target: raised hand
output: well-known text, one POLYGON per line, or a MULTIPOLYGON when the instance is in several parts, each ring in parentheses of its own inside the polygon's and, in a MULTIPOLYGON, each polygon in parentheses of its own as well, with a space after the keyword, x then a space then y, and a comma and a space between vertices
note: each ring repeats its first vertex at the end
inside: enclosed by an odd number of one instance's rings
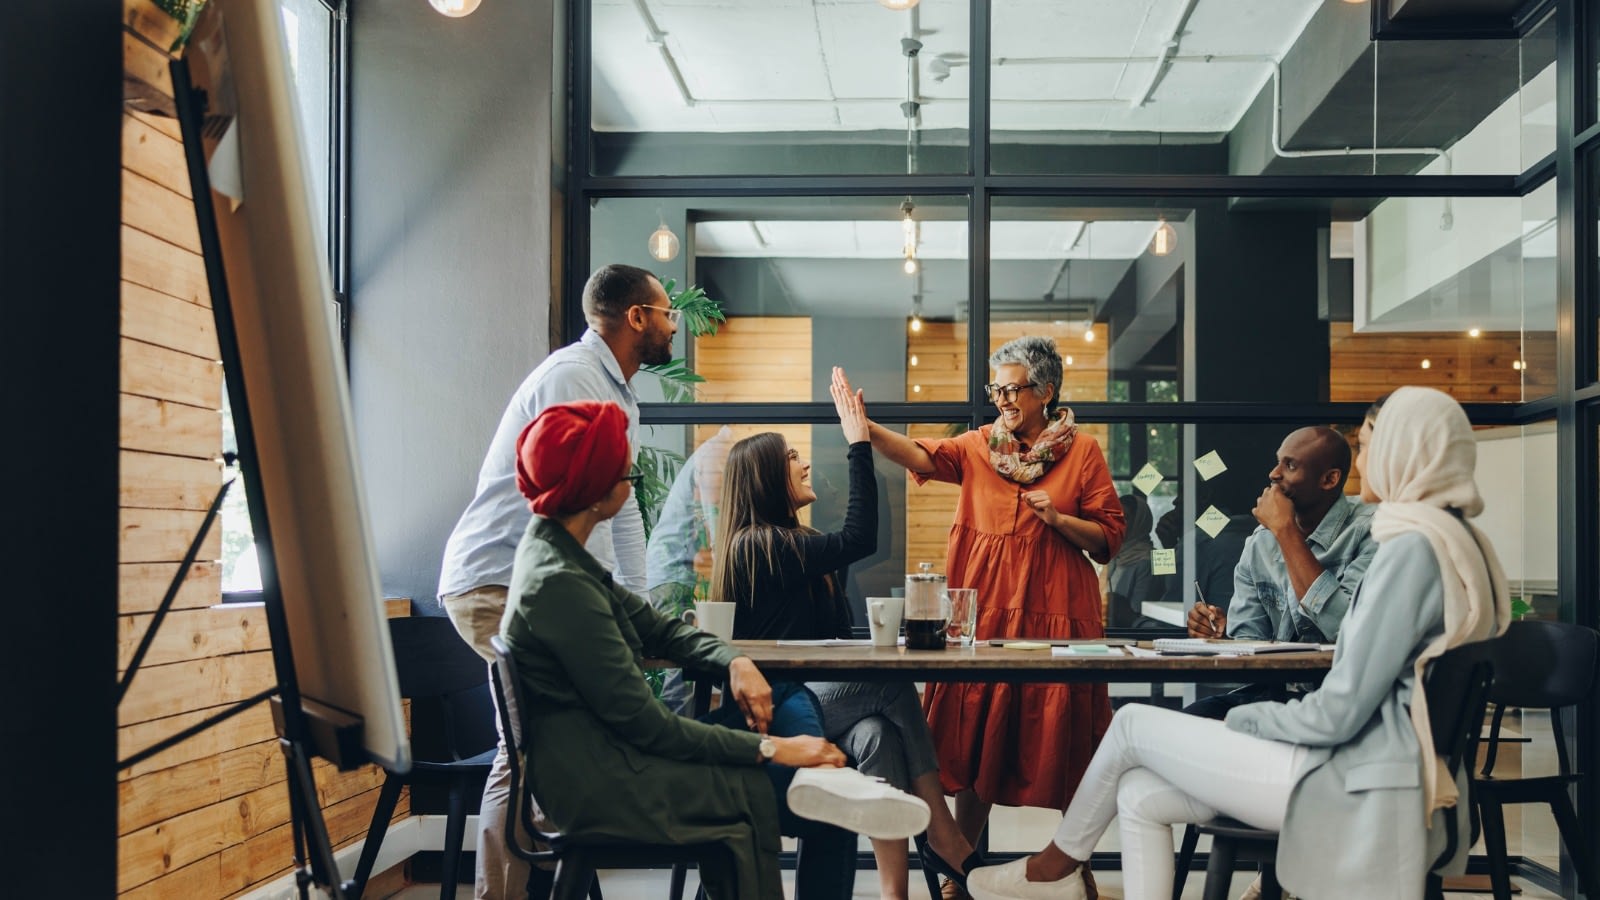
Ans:
POLYGON ((834 401, 843 433, 849 443, 854 443, 868 440, 870 421, 867 417, 864 406, 864 392, 858 389, 853 392, 842 368, 833 366, 830 393, 834 401))
POLYGON ((1057 527, 1062 518, 1047 492, 1041 491, 1030 491, 1022 493, 1022 500, 1029 509, 1046 524, 1052 527, 1057 527))

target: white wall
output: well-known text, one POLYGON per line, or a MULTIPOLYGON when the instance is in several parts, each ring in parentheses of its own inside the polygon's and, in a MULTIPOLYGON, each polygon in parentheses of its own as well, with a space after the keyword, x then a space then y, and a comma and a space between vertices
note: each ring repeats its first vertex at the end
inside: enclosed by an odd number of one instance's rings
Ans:
POLYGON ((1554 423, 1542 423, 1534 426, 1486 429, 1475 432, 1478 439, 1477 482, 1485 501, 1485 510, 1475 523, 1490 539, 1506 571, 1514 593, 1519 589, 1518 581, 1528 581, 1528 588, 1553 589, 1556 576, 1556 433, 1554 423))

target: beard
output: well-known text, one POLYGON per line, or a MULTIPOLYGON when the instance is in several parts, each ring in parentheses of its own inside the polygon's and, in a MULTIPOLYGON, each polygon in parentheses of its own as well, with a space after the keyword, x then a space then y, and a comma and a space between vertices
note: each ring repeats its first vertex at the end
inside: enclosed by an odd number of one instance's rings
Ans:
POLYGON ((655 332, 646 337, 641 348, 641 362, 645 365, 656 366, 668 364, 672 360, 671 338, 670 334, 655 332))

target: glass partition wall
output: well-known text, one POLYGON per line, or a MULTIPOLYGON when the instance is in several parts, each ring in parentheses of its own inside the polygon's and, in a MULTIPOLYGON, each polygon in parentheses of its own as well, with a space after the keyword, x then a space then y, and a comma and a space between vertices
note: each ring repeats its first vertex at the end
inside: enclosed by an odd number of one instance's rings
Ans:
MULTIPOLYGON (((983 393, 989 352, 1019 334, 1052 336, 1066 364, 1060 395, 1105 453, 1120 495, 1150 511, 1143 558, 1162 589, 1135 607, 1101 597, 1110 630, 1140 636, 1176 631, 1199 590, 1218 603, 1279 442, 1296 426, 1325 423, 1352 434, 1370 402, 1403 384, 1432 385, 1460 399, 1479 430, 1480 479, 1491 507, 1484 520, 1531 615, 1590 622, 1594 607, 1574 591, 1597 580, 1563 524, 1580 518, 1554 479, 1563 470, 1584 489, 1582 535, 1594 535, 1594 441, 1567 440, 1556 422, 1600 393, 1571 363, 1590 373, 1600 341, 1592 301, 1600 140, 1593 125, 1593 59, 1575 68, 1561 53, 1592 53, 1593 39, 1560 37, 1580 16, 1573 3, 1525 20, 1518 37, 1372 41, 1366 4, 1312 0, 1199 0, 1195 3, 923 0, 907 12, 872 3, 791 5, 574 1, 564 314, 567 340, 581 333, 580 287, 600 263, 629 262, 706 291, 728 317, 711 335, 680 328, 673 354, 705 380, 689 385, 641 374, 645 456, 657 469, 651 577, 680 602, 706 586, 721 459, 734 438, 774 429, 812 460, 819 497, 808 523, 835 528, 843 513, 844 447, 826 390, 832 365, 844 366, 877 420, 917 436, 952 435, 994 419, 983 393), (1581 184, 1576 238, 1560 223, 1573 182, 1581 184), (1212 478, 1195 464, 1214 453, 1227 470, 1212 478), (1562 79, 1577 79, 1579 100, 1562 107, 1562 79)), ((923 560, 942 570, 954 489, 916 485, 881 459, 879 552, 850 571, 852 600, 893 590, 923 560)), ((1548 822, 1529 812, 1509 830, 1525 870, 1554 880, 1560 852, 1548 822)), ((1007 826, 996 830, 995 847, 1038 843, 1007 826)), ((1530 748, 1525 771, 1544 765, 1530 748)))

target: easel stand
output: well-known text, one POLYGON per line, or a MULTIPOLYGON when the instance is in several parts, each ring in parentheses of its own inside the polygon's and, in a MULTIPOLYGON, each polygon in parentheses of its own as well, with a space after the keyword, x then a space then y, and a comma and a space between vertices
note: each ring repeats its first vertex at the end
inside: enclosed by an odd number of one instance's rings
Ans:
MULTIPOLYGON (((226 385, 232 404, 235 433, 262 578, 262 595, 278 685, 243 701, 118 763, 123 770, 266 700, 272 700, 274 720, 285 759, 294 844, 293 861, 299 896, 305 899, 313 883, 338 900, 352 887, 341 881, 318 798, 310 760, 313 754, 326 758, 345 770, 368 762, 361 748, 361 719, 304 699, 300 693, 259 469, 255 462, 255 440, 221 250, 203 144, 206 97, 191 82, 187 63, 180 59, 170 63, 178 119, 180 123, 226 385)), ((117 689, 120 703, 173 602, 231 486, 231 480, 222 487, 202 523, 117 689)))

